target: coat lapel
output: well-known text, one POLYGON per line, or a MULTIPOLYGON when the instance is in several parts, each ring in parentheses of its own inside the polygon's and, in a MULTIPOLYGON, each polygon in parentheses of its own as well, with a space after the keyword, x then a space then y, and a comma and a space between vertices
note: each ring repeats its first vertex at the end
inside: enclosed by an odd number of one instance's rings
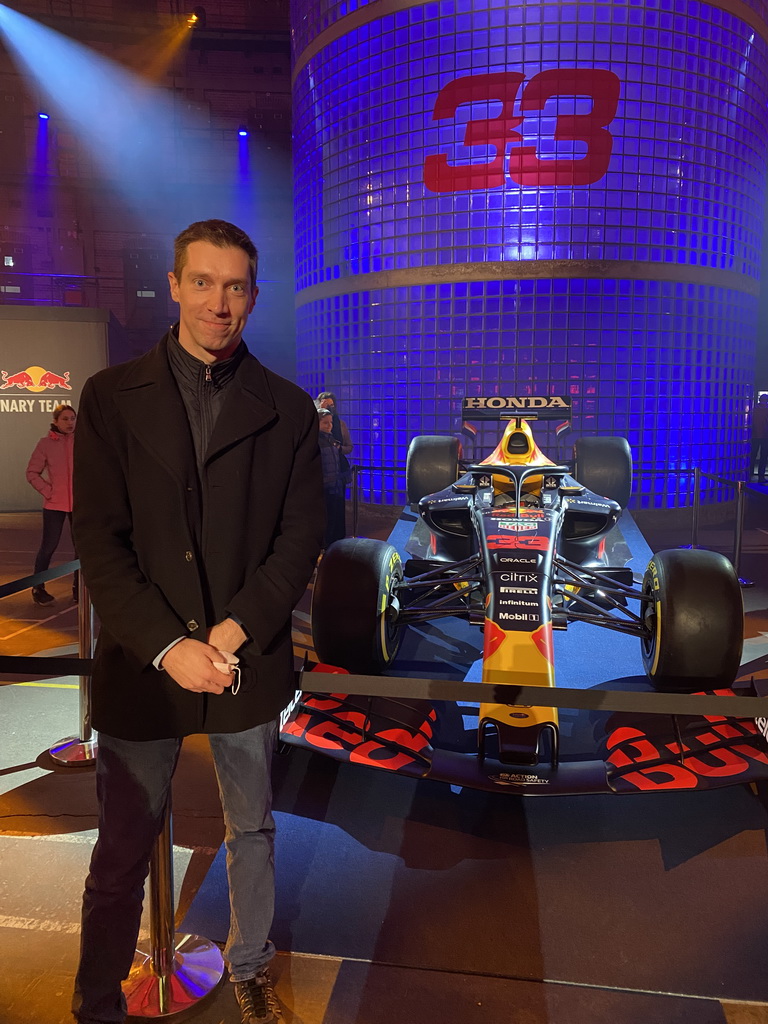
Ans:
POLYGON ((222 409, 217 419, 207 450, 205 462, 209 462, 222 451, 264 428, 276 419, 277 413, 263 368, 256 358, 248 352, 243 359, 228 390, 222 409))
POLYGON ((186 484, 191 474, 196 476, 194 449, 184 405, 168 362, 165 338, 160 343, 135 364, 133 370, 124 379, 115 397, 123 413, 127 427, 147 450, 151 452, 180 483, 186 484))

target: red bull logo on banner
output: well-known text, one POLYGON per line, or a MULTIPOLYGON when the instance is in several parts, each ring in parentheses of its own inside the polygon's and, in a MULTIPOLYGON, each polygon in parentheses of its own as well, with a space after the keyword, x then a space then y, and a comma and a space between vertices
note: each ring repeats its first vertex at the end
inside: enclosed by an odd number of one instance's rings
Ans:
POLYGON ((32 366, 11 374, 4 370, 0 370, 0 390, 15 388, 32 392, 41 392, 55 389, 72 390, 69 380, 70 375, 67 370, 61 375, 38 366, 32 366))

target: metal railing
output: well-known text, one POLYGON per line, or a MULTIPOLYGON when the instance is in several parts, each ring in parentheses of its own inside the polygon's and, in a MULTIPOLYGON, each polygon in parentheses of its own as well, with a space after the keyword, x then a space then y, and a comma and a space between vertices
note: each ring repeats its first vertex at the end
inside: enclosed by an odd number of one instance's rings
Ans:
POLYGON ((729 559, 736 570, 741 587, 749 587, 754 585, 754 581, 743 577, 741 573, 741 568, 746 500, 746 494, 750 487, 748 483, 740 480, 736 481, 713 474, 701 471, 698 467, 694 467, 694 488, 692 510, 691 537, 691 548, 695 549, 699 547, 701 510, 701 485, 703 480, 708 480, 721 486, 734 488, 736 504, 732 554, 729 559))
POLYGON ((352 528, 353 536, 357 536, 359 521, 359 476, 361 471, 374 472, 402 472, 402 466, 373 466, 354 464, 350 467, 352 476, 350 486, 351 492, 352 514, 352 528))

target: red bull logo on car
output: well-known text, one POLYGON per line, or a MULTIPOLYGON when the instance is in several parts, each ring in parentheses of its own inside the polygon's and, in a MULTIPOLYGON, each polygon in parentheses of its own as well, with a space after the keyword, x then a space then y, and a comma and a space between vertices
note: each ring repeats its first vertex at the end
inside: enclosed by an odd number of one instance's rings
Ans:
POLYGON ((57 389, 72 390, 69 380, 71 374, 66 370, 62 375, 38 366, 32 366, 18 372, 9 374, 6 370, 0 370, 0 390, 15 388, 32 392, 40 392, 57 389))

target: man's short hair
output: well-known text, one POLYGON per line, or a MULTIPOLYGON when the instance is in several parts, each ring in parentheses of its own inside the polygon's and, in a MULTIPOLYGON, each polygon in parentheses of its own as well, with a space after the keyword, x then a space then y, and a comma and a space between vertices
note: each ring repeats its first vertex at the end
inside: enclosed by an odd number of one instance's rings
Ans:
POLYGON ((258 266, 258 252, 250 237, 239 227, 223 220, 211 219, 193 223, 178 235, 174 242, 174 275, 179 282, 187 261, 188 247, 193 242, 204 241, 220 248, 240 248, 248 255, 251 272, 251 287, 255 285, 258 266))
POLYGON ((335 394, 329 391, 324 391, 319 393, 316 399, 316 402, 320 402, 327 399, 331 399, 335 405, 336 401, 335 394))

